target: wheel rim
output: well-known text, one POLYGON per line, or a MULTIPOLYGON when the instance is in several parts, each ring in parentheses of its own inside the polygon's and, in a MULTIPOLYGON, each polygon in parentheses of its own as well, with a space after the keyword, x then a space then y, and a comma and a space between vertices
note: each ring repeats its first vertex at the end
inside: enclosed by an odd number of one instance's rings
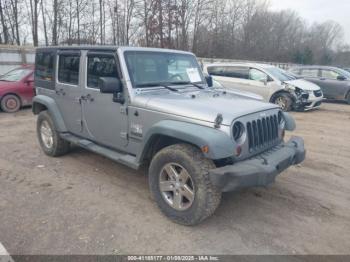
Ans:
POLYGON ((182 211, 186 210, 191 207, 194 201, 195 195, 195 191, 194 184, 191 177, 185 168, 178 164, 172 163, 167 163, 162 169, 160 173, 159 185, 161 194, 166 203, 173 208, 177 210, 182 211))
POLYGON ((42 141, 45 146, 46 147, 50 149, 53 145, 53 133, 51 128, 49 124, 45 119, 44 121, 42 121, 40 129, 40 136, 41 134, 42 141))
POLYGON ((275 102, 282 110, 285 110, 286 108, 286 103, 287 105, 286 99, 282 97, 278 97, 275 102))
POLYGON ((11 110, 15 110, 18 106, 18 103, 16 99, 14 98, 9 98, 5 101, 5 105, 7 109, 13 111, 11 110))

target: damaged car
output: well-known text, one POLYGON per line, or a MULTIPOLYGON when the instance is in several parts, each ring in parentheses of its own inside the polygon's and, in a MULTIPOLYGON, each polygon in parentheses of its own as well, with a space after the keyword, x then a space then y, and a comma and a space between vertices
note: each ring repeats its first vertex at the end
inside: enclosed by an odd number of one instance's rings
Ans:
POLYGON ((300 79, 292 74, 274 66, 265 64, 233 63, 231 64, 210 64, 205 66, 204 70, 227 89, 237 89, 242 91, 246 91, 257 94, 263 97, 266 102, 277 104, 284 111, 289 111, 293 110, 298 111, 305 111, 318 108, 321 106, 323 98, 323 94, 319 86, 308 81, 300 79))

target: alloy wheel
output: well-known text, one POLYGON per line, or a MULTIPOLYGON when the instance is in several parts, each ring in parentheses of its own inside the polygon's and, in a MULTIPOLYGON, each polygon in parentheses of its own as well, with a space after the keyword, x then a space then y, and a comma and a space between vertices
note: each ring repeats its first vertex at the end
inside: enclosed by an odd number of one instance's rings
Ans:
POLYGON ((162 169, 160 173, 159 180, 159 186, 161 194, 166 203, 176 210, 183 211, 189 209, 192 205, 194 201, 195 195, 195 191, 194 184, 191 177, 185 168, 178 164, 174 163, 167 163, 162 169))

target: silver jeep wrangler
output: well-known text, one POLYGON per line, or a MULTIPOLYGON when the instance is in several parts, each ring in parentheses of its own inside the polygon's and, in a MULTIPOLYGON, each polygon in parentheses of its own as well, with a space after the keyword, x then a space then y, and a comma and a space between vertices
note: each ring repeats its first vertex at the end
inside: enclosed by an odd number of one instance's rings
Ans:
POLYGON ((276 176, 290 166, 302 162, 305 157, 304 143, 301 138, 295 137, 284 143, 285 130, 294 130, 295 122, 287 113, 283 113, 277 106, 211 87, 212 79, 204 76, 195 56, 191 53, 172 50, 123 47, 103 47, 65 47, 39 48, 36 52, 35 83, 37 95, 34 99, 33 112, 38 115, 37 124, 38 139, 43 150, 49 156, 60 156, 68 152, 72 143, 135 169, 145 164, 149 166, 149 184, 152 195, 163 213, 175 222, 186 225, 197 224, 214 213, 220 202, 222 193, 247 187, 264 186, 274 182, 276 176))

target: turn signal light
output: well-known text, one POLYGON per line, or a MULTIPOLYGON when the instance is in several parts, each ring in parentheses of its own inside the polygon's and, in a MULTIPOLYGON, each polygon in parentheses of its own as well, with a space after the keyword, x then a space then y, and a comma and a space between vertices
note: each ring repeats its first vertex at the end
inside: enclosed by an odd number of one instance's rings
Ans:
POLYGON ((205 153, 209 153, 209 147, 207 145, 202 147, 202 152, 205 153))

